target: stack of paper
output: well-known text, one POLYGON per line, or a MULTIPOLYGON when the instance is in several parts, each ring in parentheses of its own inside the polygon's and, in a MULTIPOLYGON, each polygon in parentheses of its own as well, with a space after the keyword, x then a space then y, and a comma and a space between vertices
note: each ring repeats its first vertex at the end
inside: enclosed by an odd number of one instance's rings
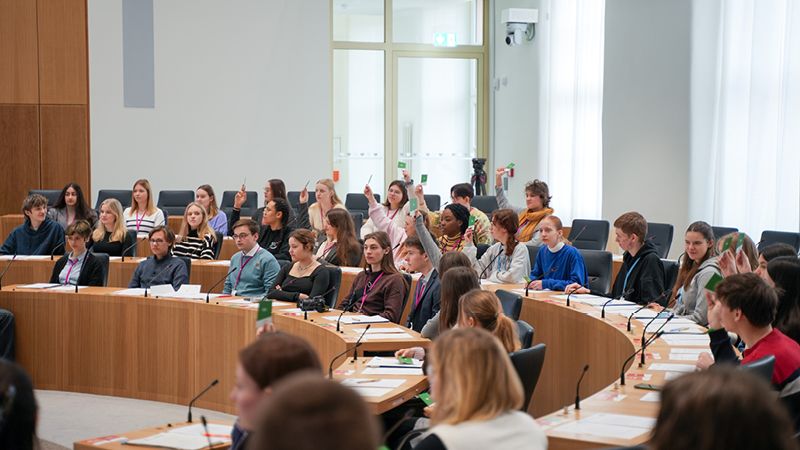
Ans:
POLYGON ((406 382, 406 379, 378 379, 356 378, 349 378, 341 381, 343 385, 349 386, 364 397, 381 397, 389 393, 406 382))
POLYGON ((34 283, 30 284, 19 285, 18 288, 33 289, 48 289, 57 287, 60 285, 57 283, 34 283))
MULTIPOLYGON (((341 324, 358 324, 381 323, 386 323, 390 321, 384 317, 378 316, 372 316, 362 315, 345 315, 341 317, 341 324)), ((327 320, 334 321, 334 322, 338 320, 338 316, 326 316, 325 319, 327 320)))
MULTIPOLYGON (((387 328, 378 327, 369 329, 364 336, 363 340, 374 340, 401 339, 410 339, 413 337, 403 328, 395 327, 387 328)), ((354 328, 351 330, 355 335, 360 336, 366 330, 363 328, 354 328)))
POLYGON ((629 439, 635 438, 649 432, 655 424, 655 419, 628 415, 601 413, 582 419, 559 426, 553 428, 552 430, 565 433, 583 435, 589 435, 606 438, 629 439))
POLYGON ((421 360, 412 359, 411 364, 402 364, 397 358, 385 357, 373 357, 367 364, 368 368, 363 371, 363 374, 368 375, 423 375, 421 360))
POLYGON ((232 427, 223 425, 208 424, 208 434, 202 425, 194 425, 175 429, 144 438, 131 440, 125 444, 129 445, 159 447, 176 449, 181 450, 200 450, 209 447, 209 444, 214 445, 231 442, 230 435, 232 427))

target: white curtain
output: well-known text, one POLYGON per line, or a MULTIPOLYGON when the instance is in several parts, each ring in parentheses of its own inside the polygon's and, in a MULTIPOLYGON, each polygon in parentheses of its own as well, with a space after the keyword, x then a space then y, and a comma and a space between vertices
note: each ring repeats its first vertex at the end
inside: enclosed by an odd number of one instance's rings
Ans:
POLYGON ((540 111, 541 123, 539 165, 542 177, 548 182, 553 200, 551 205, 565 224, 570 224, 573 218, 589 219, 600 218, 602 210, 602 117, 605 11, 605 0, 543 0, 540 7, 540 22, 536 31, 541 47, 541 74, 540 111))
POLYGON ((736 227, 748 233, 757 241, 763 229, 798 231, 800 227, 800 3, 796 0, 716 0, 697 7, 694 29, 697 35, 694 46, 692 84, 692 175, 690 207, 694 219, 706 219, 715 225, 736 227), (702 37, 708 38, 714 45, 698 42, 702 37))

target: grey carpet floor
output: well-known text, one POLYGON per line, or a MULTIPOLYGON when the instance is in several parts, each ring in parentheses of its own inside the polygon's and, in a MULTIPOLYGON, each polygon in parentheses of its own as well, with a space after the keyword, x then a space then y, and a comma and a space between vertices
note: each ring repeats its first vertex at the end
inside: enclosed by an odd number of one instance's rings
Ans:
MULTIPOLYGON (((45 444, 52 443, 58 446, 43 446, 43 450, 62 450, 58 445, 71 449, 75 441, 163 425, 167 423, 174 423, 186 421, 187 406, 141 400, 67 392, 36 390, 36 396, 39 406, 38 436, 45 444)), ((235 416, 203 409, 193 408, 193 417, 198 418, 203 414, 210 420, 234 422, 235 416)))

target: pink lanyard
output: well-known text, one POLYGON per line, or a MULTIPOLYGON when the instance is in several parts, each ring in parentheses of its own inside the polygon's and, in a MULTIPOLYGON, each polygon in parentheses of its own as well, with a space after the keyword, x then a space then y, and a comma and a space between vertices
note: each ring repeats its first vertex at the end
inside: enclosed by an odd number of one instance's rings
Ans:
POLYGON ((67 272, 65 280, 65 284, 70 284, 70 276, 73 269, 75 265, 79 262, 79 258, 74 259, 76 260, 69 260, 70 262, 70 266, 67 272))
POLYGON ((136 221, 136 231, 138 232, 140 228, 141 223, 145 215, 144 212, 140 218, 138 212, 135 213, 136 221))
POLYGON ((333 241, 329 244, 325 244, 327 245, 323 248, 323 252, 321 256, 323 257, 332 249, 335 244, 336 246, 336 241, 333 241))
POLYGON ((245 262, 245 258, 243 255, 241 266, 240 264, 239 272, 237 276, 236 281, 234 285, 233 290, 235 290, 239 283, 242 273, 244 269, 249 263, 258 253, 260 249, 256 251, 256 252, 253 256, 249 257, 247 257, 245 262))
MULTIPOLYGON (((399 208, 394 211, 394 212, 395 213, 390 216, 389 216, 390 220, 393 220, 399 211, 401 209, 399 208)), ((388 206, 387 209, 387 215, 389 215, 388 213, 390 212, 390 208, 388 206)))
POLYGON ((365 281, 365 285, 362 296, 361 303, 359 307, 359 312, 361 311, 365 302, 367 296, 370 291, 374 288, 377 283, 383 276, 383 272, 381 272, 375 280, 370 284, 368 280, 369 276, 365 281))

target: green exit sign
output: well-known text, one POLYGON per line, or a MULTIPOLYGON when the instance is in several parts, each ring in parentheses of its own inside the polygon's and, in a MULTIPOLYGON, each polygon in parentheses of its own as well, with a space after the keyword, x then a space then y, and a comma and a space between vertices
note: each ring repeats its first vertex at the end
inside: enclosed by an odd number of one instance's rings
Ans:
POLYGON ((457 47, 456 34, 451 32, 438 32, 434 34, 434 40, 433 45, 439 47, 457 47))

